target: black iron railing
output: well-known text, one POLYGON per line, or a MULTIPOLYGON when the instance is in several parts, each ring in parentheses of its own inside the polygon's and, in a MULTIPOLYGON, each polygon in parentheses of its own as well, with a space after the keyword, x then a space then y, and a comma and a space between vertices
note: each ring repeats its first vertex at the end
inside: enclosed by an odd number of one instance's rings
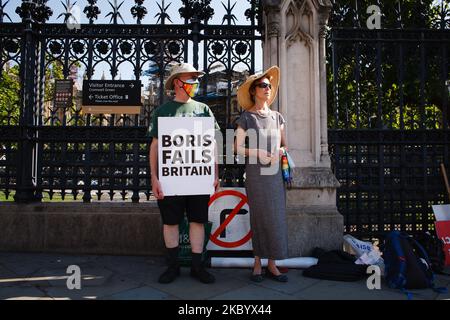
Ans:
MULTIPOLYGON (((243 1, 247 22, 238 25, 234 14, 237 8, 229 2, 223 4, 226 10, 222 25, 209 24, 214 12, 209 1, 183 0, 179 12, 184 23, 174 24, 168 12, 169 1, 157 1, 151 11, 158 8, 156 24, 142 24, 148 11, 143 1, 136 1, 130 12, 137 23, 125 23, 121 10, 122 2, 110 1, 109 12, 101 12, 96 0, 86 1, 83 11, 90 23, 77 25, 72 9, 74 1, 61 2, 66 10, 57 17, 64 23, 46 23, 54 10, 46 0, 27 1, 23 0, 16 11, 23 21, 12 23, 5 9, 6 3, 0 2, 0 78, 5 89, 13 98, 0 100, 0 199, 7 200, 14 198, 18 202, 40 201, 44 198, 66 200, 120 199, 138 202, 140 198, 149 199, 151 192, 148 161, 148 140, 145 136, 154 109, 168 99, 162 85, 173 62, 187 61, 206 72, 198 99, 210 104, 222 129, 230 128, 239 112, 236 107, 236 84, 255 71, 255 49, 261 40, 259 29, 259 1, 243 1), (80 91, 69 108, 56 108, 51 101, 55 79, 98 79, 102 76, 108 79, 121 79, 121 72, 128 72, 132 80, 145 78, 149 89, 140 115, 98 115, 84 114, 80 104, 80 91), (94 24, 100 15, 109 19, 109 24, 94 24), (219 81, 225 84, 226 90, 219 90, 217 85, 219 81), (15 95, 13 86, 18 86, 15 95)), ((228 185, 242 185, 242 167, 222 165, 220 174, 228 185)))
POLYGON ((450 78, 450 5, 444 1, 433 6, 431 1, 336 1, 330 24, 328 59, 328 113, 330 153, 332 157, 333 169, 342 186, 338 189, 337 198, 338 208, 345 218, 346 231, 360 237, 366 238, 383 236, 389 230, 402 230, 412 234, 434 229, 434 217, 431 205, 445 203, 446 199, 444 182, 440 170, 440 163, 450 167, 449 150, 449 92, 445 82, 450 78), (370 30, 366 22, 370 15, 366 13, 367 7, 373 4, 379 6, 381 17, 381 29, 370 30))

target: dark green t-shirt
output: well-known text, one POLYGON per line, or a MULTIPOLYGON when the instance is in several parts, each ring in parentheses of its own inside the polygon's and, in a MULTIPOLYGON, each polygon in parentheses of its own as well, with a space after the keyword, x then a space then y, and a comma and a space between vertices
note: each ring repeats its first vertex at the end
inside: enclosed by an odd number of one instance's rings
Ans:
MULTIPOLYGON (((213 113, 207 105, 196 101, 192 100, 188 103, 184 103, 173 101, 168 102, 162 105, 156 109, 153 115, 151 123, 149 127, 148 133, 148 137, 152 137, 158 138, 158 118, 161 117, 214 117, 213 113)), ((215 120, 215 129, 220 130, 219 124, 215 120)))

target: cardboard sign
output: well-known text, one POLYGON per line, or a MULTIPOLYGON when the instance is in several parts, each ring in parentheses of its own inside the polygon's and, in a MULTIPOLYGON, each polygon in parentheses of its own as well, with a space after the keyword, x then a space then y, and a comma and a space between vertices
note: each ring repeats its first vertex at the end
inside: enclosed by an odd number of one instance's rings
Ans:
POLYGON ((446 266, 450 265, 450 205, 433 205, 432 207, 435 215, 436 221, 435 223, 437 236, 444 242, 444 249, 446 257, 445 264, 446 266))
POLYGON ((238 250, 252 250, 250 223, 250 213, 246 195, 245 188, 225 188, 210 198, 209 211, 209 219, 212 223, 211 233, 207 248, 209 251, 238 250))
POLYGON ((215 155, 214 151, 215 145, 214 118, 210 117, 158 117, 158 164, 159 180, 161 184, 162 190, 165 196, 186 195, 210 195, 214 193, 215 166, 215 155))

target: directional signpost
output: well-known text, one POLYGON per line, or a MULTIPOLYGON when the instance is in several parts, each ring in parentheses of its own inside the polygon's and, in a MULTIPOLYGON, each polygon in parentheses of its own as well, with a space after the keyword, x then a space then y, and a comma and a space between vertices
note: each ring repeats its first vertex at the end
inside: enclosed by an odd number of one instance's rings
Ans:
POLYGON ((141 110, 141 81, 115 80, 83 80, 83 108, 85 113, 102 114, 139 114, 141 110))

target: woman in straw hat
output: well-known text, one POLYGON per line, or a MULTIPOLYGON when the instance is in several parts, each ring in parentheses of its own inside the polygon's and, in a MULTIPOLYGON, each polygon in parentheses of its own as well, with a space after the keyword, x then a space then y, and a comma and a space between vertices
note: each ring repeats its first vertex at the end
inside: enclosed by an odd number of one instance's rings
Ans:
POLYGON ((288 277, 281 273, 275 264, 275 260, 287 259, 288 255, 286 211, 285 206, 285 192, 280 165, 280 157, 286 148, 285 127, 285 121, 280 113, 269 108, 277 94, 280 76, 279 67, 273 66, 263 73, 252 75, 238 88, 237 96, 239 104, 245 110, 237 121, 236 142, 236 149, 237 153, 246 157, 246 189, 250 210, 250 223, 253 234, 252 239, 253 251, 255 258, 251 280, 259 282, 263 280, 261 258, 268 258, 268 265, 264 276, 277 281, 286 282, 288 277))

